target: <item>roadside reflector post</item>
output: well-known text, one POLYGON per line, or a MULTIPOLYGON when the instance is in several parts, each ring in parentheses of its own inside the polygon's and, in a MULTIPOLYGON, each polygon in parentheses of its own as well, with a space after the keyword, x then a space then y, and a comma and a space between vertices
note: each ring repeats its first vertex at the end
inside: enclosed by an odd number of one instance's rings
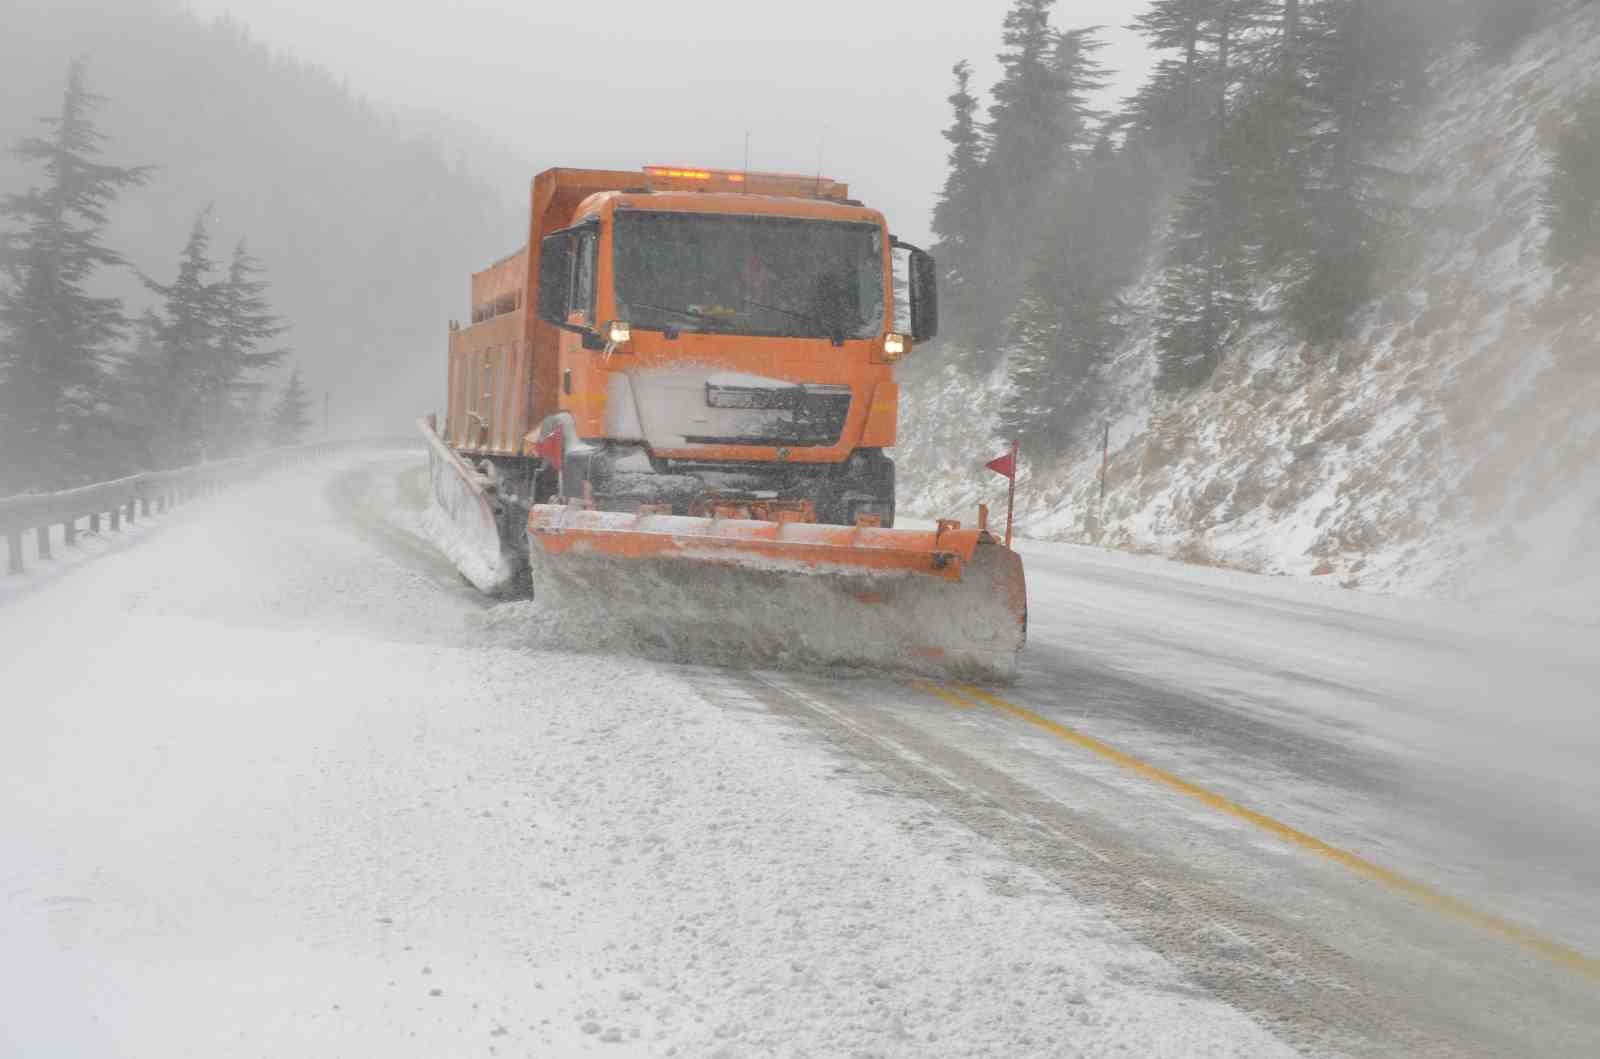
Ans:
POLYGON ((1007 523, 1004 545, 1008 550, 1012 547, 1014 514, 1015 487, 1019 446, 1018 441, 1013 441, 1011 452, 1011 473, 1009 477, 1007 523))
POLYGON ((1110 424, 1108 420, 1104 429, 1102 451, 1102 463, 1100 473, 1098 504, 1103 511, 1103 507, 1105 496, 1108 473, 1110 424))

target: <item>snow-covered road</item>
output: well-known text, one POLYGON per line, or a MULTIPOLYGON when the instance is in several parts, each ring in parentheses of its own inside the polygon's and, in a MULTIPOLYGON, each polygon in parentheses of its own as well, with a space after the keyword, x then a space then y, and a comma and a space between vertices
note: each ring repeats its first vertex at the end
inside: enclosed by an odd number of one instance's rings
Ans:
POLYGON ((133 547, 0 586, 0 998, 0 1055, 974 1055, 1593 1054, 1600 1049, 1600 987, 1581 954, 1600 952, 1600 794, 1593 776, 1600 663, 1577 635, 1512 628, 1316 588, 1044 545, 1028 552, 1033 627, 1022 684, 1004 690, 704 668, 557 650, 550 619, 528 604, 488 605, 386 516, 416 502, 419 456, 388 454, 282 473, 175 514, 133 547), (1092 749, 1097 742, 1524 930, 1522 939, 1355 870, 1092 749))

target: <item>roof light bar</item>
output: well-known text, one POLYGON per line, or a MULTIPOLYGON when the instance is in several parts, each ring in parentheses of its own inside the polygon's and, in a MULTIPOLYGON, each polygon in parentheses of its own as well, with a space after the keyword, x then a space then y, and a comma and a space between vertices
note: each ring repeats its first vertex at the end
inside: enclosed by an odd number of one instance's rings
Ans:
POLYGON ((824 177, 782 173, 751 172, 716 169, 669 166, 645 166, 643 170, 648 184, 657 189, 681 189, 696 188, 705 189, 737 187, 755 194, 843 199, 848 197, 847 186, 824 177))

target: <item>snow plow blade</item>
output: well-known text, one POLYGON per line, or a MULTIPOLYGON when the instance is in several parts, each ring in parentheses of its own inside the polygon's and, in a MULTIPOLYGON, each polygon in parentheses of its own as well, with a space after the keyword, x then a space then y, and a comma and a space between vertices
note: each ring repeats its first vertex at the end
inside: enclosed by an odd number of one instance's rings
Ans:
POLYGON ((493 481, 448 447, 439 436, 430 416, 417 423, 427 443, 434 504, 427 517, 442 524, 433 535, 463 576, 483 592, 493 595, 506 594, 514 589, 520 562, 503 547, 499 523, 501 513, 493 481))
POLYGON ((602 512, 575 506, 542 505, 531 508, 528 521, 529 561, 536 593, 552 592, 563 605, 594 607, 638 637, 681 649, 684 656, 730 661, 866 665, 1012 680, 1026 635, 1026 593, 1021 559, 985 531, 943 521, 935 531, 823 525, 809 522, 602 512))

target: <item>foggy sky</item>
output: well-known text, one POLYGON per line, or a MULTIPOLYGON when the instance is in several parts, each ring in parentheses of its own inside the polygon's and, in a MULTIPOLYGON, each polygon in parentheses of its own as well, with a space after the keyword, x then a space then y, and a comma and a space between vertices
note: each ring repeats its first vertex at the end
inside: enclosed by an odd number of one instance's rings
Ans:
MULTIPOLYGON (((617 0, 602 4, 551 3, 546 0, 457 0, 449 5, 421 0, 186 0, 201 15, 229 13, 249 24, 257 38, 347 76, 351 88, 377 102, 421 108, 473 121, 527 158, 530 172, 553 165, 635 168, 649 163, 742 167, 748 132, 751 169, 816 172, 849 181, 856 196, 885 211, 898 234, 926 242, 933 198, 944 180, 947 145, 939 133, 949 122, 950 67, 963 57, 972 63, 984 95, 998 75, 1001 21, 1011 0, 966 0, 945 4, 916 0, 817 0, 781 9, 758 0, 617 0)), ((1102 23, 1108 28, 1103 60, 1120 73, 1106 104, 1133 92, 1149 61, 1138 39, 1121 28, 1144 6, 1139 0, 1060 0, 1053 21, 1063 30, 1102 23)))

